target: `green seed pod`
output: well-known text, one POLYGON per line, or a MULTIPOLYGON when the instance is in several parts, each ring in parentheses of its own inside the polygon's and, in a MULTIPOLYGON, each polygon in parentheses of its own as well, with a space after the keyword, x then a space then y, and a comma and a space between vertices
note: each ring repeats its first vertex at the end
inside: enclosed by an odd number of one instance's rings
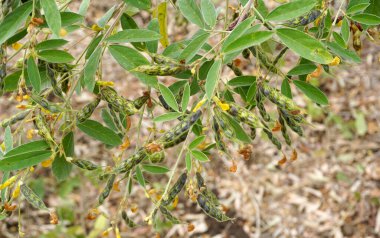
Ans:
POLYGON ((264 95, 272 102, 278 106, 288 111, 301 111, 301 108, 296 105, 293 100, 289 98, 284 95, 279 91, 276 89, 271 87, 267 84, 263 83, 259 87, 260 92, 264 95))
POLYGON ((138 98, 133 101, 134 106, 136 109, 140 109, 147 101, 149 98, 149 96, 148 95, 144 95, 138 98))
POLYGON ((252 112, 244 108, 233 103, 230 103, 230 107, 227 111, 231 116, 236 117, 239 121, 248 125, 249 127, 254 128, 264 128, 264 126, 260 121, 258 117, 252 112))
POLYGON ((140 150, 121 163, 117 167, 113 169, 113 173, 118 174, 129 172, 130 170, 140 163, 146 158, 149 156, 149 155, 146 149, 145 148, 141 148, 140 150))
POLYGON ((320 10, 313 10, 303 16, 298 17, 287 22, 283 25, 294 27, 301 26, 309 25, 308 24, 313 22, 321 15, 322 11, 320 10))
POLYGON ((249 47, 249 49, 255 57, 259 60, 260 64, 266 68, 267 70, 276 74, 280 73, 279 72, 279 70, 274 66, 272 62, 265 53, 262 52, 259 47, 249 47))
POLYGON ((28 202, 34 207, 38 209, 45 210, 47 210, 48 209, 41 198, 30 189, 26 184, 22 184, 20 187, 20 190, 23 195, 28 202))
POLYGON ((170 213, 168 209, 163 206, 160 206, 160 210, 164 217, 172 223, 175 224, 179 224, 181 223, 179 219, 175 217, 170 213))
POLYGON ((281 114, 279 112, 279 122, 281 126, 281 131, 282 135, 284 138, 286 143, 287 143, 290 147, 292 143, 291 140, 290 136, 288 135, 285 121, 281 114))
POLYGON ((154 163, 158 163, 162 162, 165 158, 165 154, 163 150, 162 151, 156 152, 150 155, 148 156, 150 157, 148 157, 151 162, 154 163))
POLYGON ((265 121, 270 121, 270 119, 271 119, 269 115, 266 111, 263 101, 264 101, 264 98, 259 94, 261 93, 257 93, 256 98, 257 106, 259 110, 261 116, 264 120, 265 121))
POLYGON ((63 111, 63 109, 58 105, 54 103, 52 103, 47 100, 46 99, 36 95, 33 95, 32 93, 31 98, 32 100, 40 106, 45 109, 53 113, 58 113, 63 111))
POLYGON ((50 81, 54 94, 58 96, 59 97, 63 98, 63 92, 61 88, 58 85, 56 78, 55 73, 51 65, 49 64, 47 64, 46 67, 47 71, 47 75, 50 80, 50 81))
POLYGON ((133 228, 137 226, 137 224, 127 216, 127 212, 126 211, 122 211, 122 217, 125 222, 129 228, 133 228))
POLYGON ((175 198, 183 188, 185 186, 187 179, 187 173, 185 172, 183 173, 182 173, 175 183, 171 188, 169 191, 168 196, 165 200, 162 200, 161 204, 164 206, 168 206, 175 198))
POLYGON ((119 113, 122 112, 126 114, 128 116, 133 115, 138 112, 138 111, 133 103, 134 102, 129 101, 121 96, 117 95, 116 91, 110 87, 102 87, 101 92, 102 99, 105 100, 114 111, 119 113))
POLYGON ((12 125, 26 118, 26 117, 30 112, 32 110, 27 110, 20 112, 14 115, 13 116, 2 121, 0 124, 3 128, 7 127, 8 125, 12 125))
POLYGON ((200 173, 198 171, 196 174, 196 179, 198 188, 200 191, 206 198, 208 200, 213 204, 216 206, 218 206, 220 205, 219 201, 217 197, 213 192, 208 189, 207 188, 204 182, 204 180, 200 173))
POLYGON ((233 71, 236 76, 240 76, 243 75, 242 71, 232 63, 227 64, 227 66, 233 71))
POLYGON ((177 60, 167 57, 161 54, 151 53, 149 53, 149 54, 155 63, 160 64, 178 65, 177 66, 181 65, 177 60))
POLYGON ((166 76, 175 75, 185 71, 186 68, 183 66, 174 66, 174 67, 171 65, 141 65, 132 70, 133 72, 137 72, 144 73, 148 75, 157 76, 166 76))
POLYGON ((282 146, 280 141, 275 137, 271 131, 266 128, 263 128, 264 133, 266 134, 271 141, 273 145, 274 144, 277 148, 278 150, 282 150, 281 149, 282 146))
POLYGON ((250 137, 253 141, 256 137, 256 129, 254 128, 250 128, 251 132, 250 135, 250 137))
POLYGON ((2 96, 3 95, 5 83, 4 80, 6 76, 6 65, 5 58, 6 60, 5 54, 5 50, 0 45, 0 96, 2 96))
POLYGON ((242 53, 242 54, 245 59, 249 59, 250 55, 250 51, 248 49, 244 49, 242 53))
POLYGON ((220 222, 223 222, 228 221, 233 219, 227 216, 218 208, 213 204, 201 193, 197 195, 197 202, 198 204, 205 213, 209 216, 220 222))
POLYGON ((99 167, 99 166, 89 161, 81 159, 74 159, 68 162, 70 162, 71 163, 82 169, 89 170, 89 171, 98 169, 99 167))
POLYGON ((164 99, 162 95, 159 95, 158 98, 161 104, 165 109, 169 111, 173 111, 173 110, 167 103, 164 99))
POLYGON ((226 147, 225 144, 222 139, 221 131, 216 118, 214 116, 213 120, 213 124, 214 138, 217 145, 218 149, 225 152, 226 151, 226 147))
POLYGON ((110 114, 112 117, 112 119, 118 130, 121 131, 123 130, 123 126, 122 126, 119 118, 116 112, 115 112, 110 104, 108 104, 110 114))
POLYGON ((115 174, 112 174, 109 178, 105 187, 103 191, 100 195, 98 200, 99 202, 99 204, 103 204, 104 200, 109 196, 113 186, 116 176, 115 174))
POLYGON ((78 122, 83 122, 89 118, 93 113, 98 105, 100 101, 100 98, 98 97, 93 101, 91 102, 86 105, 78 112, 76 117, 78 122))
POLYGON ((55 143, 53 138, 50 132, 50 130, 48 126, 44 117, 40 113, 36 115, 35 114, 34 124, 37 130, 38 130, 38 134, 44 139, 51 145, 52 145, 55 143))
POLYGON ((235 133, 233 129, 229 123, 228 120, 224 114, 224 113, 217 109, 215 109, 214 112, 215 113, 215 117, 214 117, 219 128, 219 131, 221 135, 226 137, 231 140, 233 140, 234 137, 235 139, 235 133))

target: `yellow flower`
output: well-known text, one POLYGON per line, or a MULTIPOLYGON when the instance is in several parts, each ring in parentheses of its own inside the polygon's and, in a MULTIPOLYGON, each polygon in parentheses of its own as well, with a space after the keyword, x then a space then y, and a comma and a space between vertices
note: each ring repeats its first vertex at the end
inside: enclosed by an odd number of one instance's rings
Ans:
POLYGON ((59 34, 60 37, 62 37, 66 36, 68 32, 67 31, 66 29, 62 28, 61 27, 59 34))
POLYGON ((19 175, 14 175, 16 176, 13 176, 5 181, 4 183, 0 185, 0 190, 1 190, 8 187, 9 186, 13 184, 16 180, 18 176, 19 175))
POLYGON ((206 101, 206 99, 202 99, 200 102, 199 101, 195 107, 194 106, 193 112, 195 112, 201 108, 206 101))
POLYGON ((96 24, 93 24, 91 28, 93 30, 97 32, 101 31, 104 29, 96 24))
POLYGON ((20 183, 19 183, 14 190, 12 194, 12 198, 15 199, 19 196, 20 192, 20 183))
POLYGON ((12 44, 12 48, 17 51, 18 50, 24 45, 18 42, 17 42, 12 44))
POLYGON ((341 60, 340 59, 338 56, 335 56, 331 63, 329 63, 329 66, 335 66, 339 65, 341 60))
POLYGON ((54 157, 53 159, 52 157, 42 162, 41 163, 42 167, 46 167, 44 168, 49 167, 50 167, 54 159, 54 157))
POLYGON ((223 103, 215 96, 214 95, 213 99, 216 104, 224 111, 226 111, 230 109, 230 108, 229 104, 223 103))

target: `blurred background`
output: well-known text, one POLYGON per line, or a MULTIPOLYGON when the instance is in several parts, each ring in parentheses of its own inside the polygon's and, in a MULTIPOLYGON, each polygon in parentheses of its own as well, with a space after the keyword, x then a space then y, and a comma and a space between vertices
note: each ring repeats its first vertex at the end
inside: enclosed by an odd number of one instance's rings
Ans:
MULTIPOLYGON (((374 42, 362 35, 361 64, 354 65, 344 64, 331 68, 330 73, 324 73, 313 80, 328 96, 330 103, 328 108, 320 108, 301 95, 296 94, 295 101, 307 110, 309 125, 304 126, 305 134, 302 138, 293 136, 294 146, 298 152, 298 159, 283 166, 276 166, 282 157, 267 139, 257 139, 252 143, 253 152, 252 159, 244 160, 238 153, 239 148, 235 145, 228 146, 237 164, 237 173, 229 172, 229 162, 216 153, 212 154, 210 163, 204 169, 206 184, 216 193, 228 215, 236 218, 234 222, 218 223, 204 215, 193 202, 181 195, 178 206, 173 213, 181 219, 196 226, 193 232, 188 232, 186 223, 171 227, 164 223, 154 230, 143 221, 153 206, 141 188, 134 186, 132 194, 127 198, 130 205, 128 214, 139 226, 131 230, 124 224, 119 225, 123 237, 169 237, 337 237, 380 237, 380 69, 379 65, 380 49, 379 41, 374 42)), ((75 168, 68 180, 58 183, 48 168, 37 168, 31 181, 31 187, 45 200, 49 207, 55 207, 61 223, 51 226, 48 214, 36 210, 24 202, 21 211, 21 227, 26 237, 59 238, 101 237, 102 232, 110 226, 107 217, 113 217, 123 194, 125 184, 120 184, 121 192, 113 191, 110 198, 100 209, 103 214, 92 220, 85 219, 103 186, 98 183, 96 175, 75 168)), ((122 95, 130 99, 141 96, 146 89, 137 79, 132 77, 115 62, 110 55, 106 53, 102 66, 104 80, 114 81, 117 89, 122 95)), ((99 143, 81 134, 77 134, 75 147, 76 156, 104 165, 112 165, 112 152, 99 143)), ((168 20, 170 41, 175 42, 189 37, 198 29, 190 24, 181 24, 184 20, 170 6, 168 20)), ((114 5, 115 1, 92 0, 86 20, 89 27, 114 5)), ((68 48, 73 55, 78 55, 90 41, 89 32, 83 29, 65 37, 72 42, 68 48)), ((17 237, 18 216, 15 212, 11 218, 0 222, 0 238, 17 237)), ((16 111, 17 101, 6 95, 0 98, 0 121, 16 111)), ((168 178, 164 176, 147 177, 153 182, 150 187, 162 192, 168 178)), ((246 74, 256 74, 254 59, 247 60, 241 57, 240 66, 246 74)), ((292 68, 298 57, 289 53, 281 63, 284 73, 292 68)), ((145 27, 151 18, 146 11, 133 15, 140 27, 145 27)), ((94 97, 86 92, 73 98, 78 109, 94 97)), ((165 162, 168 167, 173 164, 180 147, 169 149, 165 162)), ((132 125, 130 153, 135 150, 135 133, 138 118, 132 118, 132 125)), ((152 123, 147 117, 143 120, 142 141, 152 123)), ((227 79, 234 77, 232 71, 225 68, 222 75, 227 79)), ((75 11, 79 8, 80 1, 74 1, 69 7, 75 11)), ((213 1, 219 4, 222 16, 225 8, 225 1, 213 1)), ((267 7, 272 8, 278 4, 274 1, 266 1, 267 7)), ((231 11, 238 6, 236 1, 229 1, 231 11)), ((162 129, 170 129, 170 123, 163 123, 162 129)), ((162 79, 166 83, 175 81, 162 79)), ((183 162, 179 168, 186 167, 183 162)))

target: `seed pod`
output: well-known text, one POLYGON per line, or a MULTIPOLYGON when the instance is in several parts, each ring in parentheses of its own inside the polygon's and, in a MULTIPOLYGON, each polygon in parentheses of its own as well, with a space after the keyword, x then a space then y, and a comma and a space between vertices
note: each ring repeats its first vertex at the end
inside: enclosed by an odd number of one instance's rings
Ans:
POLYGON ((69 161, 71 163, 82 169, 89 170, 89 171, 98 169, 99 167, 99 166, 89 161, 81 159, 73 159, 69 161))
POLYGON ((250 55, 250 51, 248 49, 244 49, 242 53, 242 54, 245 59, 249 59, 250 55))
POLYGON ((250 136, 251 139, 254 140, 256 136, 256 129, 254 128, 250 128, 251 131, 250 136))
POLYGON ((160 64, 165 64, 178 65, 176 66, 181 65, 177 60, 167 57, 161 54, 151 53, 149 53, 149 54, 155 63, 160 64))
POLYGON ((224 114, 224 113, 217 109, 215 110, 214 110, 216 122, 219 128, 219 131, 221 135, 226 137, 231 140, 233 140, 234 137, 235 139, 235 133, 233 129, 229 123, 228 124, 228 120, 224 114))
POLYGON ((46 99, 36 95, 33 95, 32 93, 31 98, 32 100, 40 106, 45 109, 53 113, 58 113, 63 111, 63 109, 58 105, 54 103, 52 103, 47 100, 46 99))
POLYGON ((291 114, 290 114, 284 110, 280 109, 278 110, 281 112, 281 116, 283 117, 286 123, 289 127, 290 128, 300 136, 303 136, 303 131, 300 125, 294 119, 291 114))
POLYGON ((185 71, 186 68, 183 66, 174 66, 174 67, 171 65, 142 65, 137 67, 132 70, 133 72, 137 72, 144 73, 148 75, 157 76, 166 76, 175 75, 185 71))
POLYGON ((135 107, 133 103, 134 102, 129 101, 122 97, 118 95, 116 91, 110 87, 102 87, 101 89, 101 93, 102 99, 108 102, 110 108, 116 112, 120 113, 121 112, 125 113, 127 116, 134 115, 138 111, 135 107))
POLYGON ((163 206, 160 206, 160 210, 164 217, 172 223, 175 224, 179 224, 181 223, 179 219, 175 217, 170 213, 168 209, 163 206))
POLYGON ((78 112, 76 117, 78 122, 83 122, 89 118, 93 113, 98 105, 100 101, 100 98, 98 97, 93 101, 91 102, 86 105, 78 112))
POLYGON ((116 174, 119 174, 128 172, 133 168, 140 163, 146 158, 149 156, 149 155, 146 149, 145 148, 141 148, 140 150, 121 163, 115 168, 114 168, 112 172, 116 174))
POLYGON ((120 119, 117 114, 113 109, 111 105, 109 103, 108 106, 110 110, 109 111, 113 121, 119 131, 122 131, 123 130, 123 126, 121 124, 120 119))
POLYGON ((269 71, 274 73, 277 74, 279 73, 279 70, 274 66, 272 62, 266 54, 261 51, 259 47, 250 47, 248 48, 255 57, 259 60, 260 64, 264 67, 269 71))
POLYGON ((226 147, 222 139, 222 134, 221 136, 220 128, 218 124, 217 120, 214 116, 213 121, 214 138, 218 148, 222 151, 226 151, 226 147))
POLYGON ((161 104, 165 109, 169 111, 173 111, 173 110, 167 103, 164 99, 162 95, 159 95, 158 98, 161 104))
POLYGON ((158 142, 163 144, 164 148, 168 148, 180 143, 187 137, 184 137, 188 134, 189 130, 194 123, 200 118, 201 114, 202 114, 200 110, 199 110, 194 113, 190 114, 174 127, 170 130, 168 131, 158 139, 158 142))
POLYGON ((171 188, 169 191, 167 199, 163 200, 162 200, 161 204, 164 206, 168 206, 175 198, 183 188, 185 186, 187 179, 187 173, 185 172, 183 173, 182 173, 175 183, 171 188))
POLYGON ((122 211, 122 217, 125 222, 129 228, 133 228, 137 226, 137 224, 127 216, 127 212, 126 211, 122 211))
POLYGON ((100 195, 98 201, 99 199, 99 204, 103 204, 104 200, 108 197, 112 189, 114 181, 115 181, 116 175, 114 174, 112 174, 109 178, 105 187, 103 191, 100 195))
POLYGON ((26 117, 30 112, 30 110, 27 110, 20 112, 14 115, 13 116, 2 121, 0 124, 3 128, 7 127, 8 125, 12 125, 26 118, 26 117))
POLYGON ((165 154, 163 150, 162 151, 156 152, 151 155, 149 155, 148 159, 149 157, 149 160, 153 163, 158 163, 162 162, 165 158, 165 154))
POLYGON ((46 67, 47 71, 47 75, 50 80, 50 81, 54 94, 62 98, 63 98, 63 92, 61 88, 59 87, 57 82, 56 79, 55 73, 53 69, 51 64, 47 64, 46 67))
POLYGON ((149 95, 144 95, 134 100, 133 103, 136 109, 140 109, 147 101, 149 99, 149 95))
POLYGON ((247 124, 249 127, 254 128, 263 128, 265 127, 260 121, 258 117, 252 112, 244 108, 233 103, 230 103, 230 108, 227 112, 232 116, 237 118, 240 122, 247 124))
POLYGON ((271 119, 269 115, 266 111, 263 101, 265 99, 259 94, 261 93, 257 93, 256 98, 257 106, 259 110, 261 116, 264 120, 265 121, 270 121, 270 119, 271 119))
POLYGON ((20 187, 20 190, 23 195, 28 202, 34 207, 38 209, 46 210, 48 209, 40 197, 33 192, 26 184, 22 184, 20 187))
POLYGON ((286 126, 285 121, 281 114, 279 112, 279 122, 281 126, 281 131, 282 135, 284 138, 286 143, 287 143, 290 147, 292 143, 291 140, 290 136, 288 135, 286 126))
POLYGON ((271 141, 277 148, 278 150, 282 150, 281 149, 282 146, 280 141, 273 135, 271 131, 266 128, 263 128, 264 133, 266 134, 271 141))
POLYGON ((209 216, 220 222, 223 222, 228 221, 233 219, 227 216, 219 209, 214 205, 201 193, 197 195, 197 202, 198 204, 205 213, 209 216))
POLYGON ((232 63, 228 63, 227 66, 233 71, 236 76, 240 76, 243 75, 242 71, 232 63))
POLYGON ((6 65, 5 48, 4 50, 2 46, 0 46, 0 96, 2 96, 3 95, 5 83, 4 80, 6 76, 6 65))
POLYGON ((300 108, 295 104, 293 100, 289 98, 284 95, 279 91, 276 89, 271 87, 267 84, 263 83, 259 87, 260 92, 264 95, 272 102, 278 106, 288 111, 301 111, 301 108, 300 108))
POLYGON ((303 16, 298 17, 288 21, 284 25, 293 27, 302 26, 308 25, 308 24, 313 22, 321 15, 322 11, 320 10, 313 10, 303 16))
POLYGON ((199 190, 206 198, 208 200, 213 204, 216 206, 219 206, 220 204, 218 199, 216 195, 206 187, 205 183, 203 178, 199 172, 196 173, 196 177, 197 185, 199 190))
POLYGON ((38 130, 38 134, 43 138, 51 145, 55 143, 53 138, 50 132, 50 130, 43 115, 39 114, 35 115, 34 124, 37 130, 38 130))

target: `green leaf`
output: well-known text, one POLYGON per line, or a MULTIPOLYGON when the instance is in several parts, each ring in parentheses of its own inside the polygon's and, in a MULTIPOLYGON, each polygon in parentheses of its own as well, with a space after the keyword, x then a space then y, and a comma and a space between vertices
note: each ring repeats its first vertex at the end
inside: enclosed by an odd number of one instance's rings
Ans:
MULTIPOLYGON (((132 29, 139 29, 138 25, 137 24, 131 16, 125 13, 124 13, 121 18, 120 21, 121 21, 121 25, 123 30, 132 29)), ((146 48, 146 43, 142 42, 131 42, 131 43, 134 47, 135 48, 140 51, 144 51, 146 48)))
POLYGON ((335 32, 333 32, 333 36, 336 43, 338 43, 338 45, 344 48, 346 48, 346 43, 345 41, 339 33, 335 32))
POLYGON ((62 27, 67 27, 73 25, 75 23, 82 22, 83 20, 83 16, 79 14, 73 12, 67 11, 63 11, 65 12, 60 12, 61 20, 62 27))
POLYGON ((39 93, 41 89, 41 78, 40 73, 33 57, 29 57, 27 61, 27 68, 28 76, 30 83, 31 83, 34 90, 39 93))
POLYGON ((179 60, 183 60, 187 63, 194 57, 206 42, 208 39, 210 35, 209 33, 205 32, 203 32, 194 38, 186 47, 181 53, 178 58, 179 60))
POLYGON ((151 8, 151 0, 122 0, 128 5, 130 5, 139 9, 146 10, 151 8))
POLYGON ((186 108, 187 109, 190 98, 190 88, 189 84, 186 83, 185 87, 184 88, 181 104, 182 110, 184 112, 186 112, 186 108))
POLYGON ((72 55, 65 51, 59 50, 46 50, 42 51, 39 51, 38 53, 38 57, 48 62, 53 63, 68 63, 72 62, 75 58, 72 55))
POLYGON ((330 48, 333 53, 336 54, 346 60, 351 61, 356 63, 360 63, 361 61, 360 57, 354 52, 349 50, 342 47, 338 44, 334 42, 328 42, 326 43, 328 47, 329 48, 330 48))
POLYGON ((85 16, 87 12, 88 8, 90 4, 90 0, 82 0, 82 1, 79 8, 78 13, 83 16, 85 16))
POLYGON ((254 76, 239 76, 232 79, 227 82, 227 85, 234 87, 249 86, 250 86, 256 82, 256 77, 254 76))
POLYGON ((246 143, 250 143, 251 141, 250 137, 247 135, 245 131, 239 123, 233 118, 229 115, 225 113, 224 114, 227 119, 228 119, 229 123, 234 130, 235 134, 236 134, 236 138, 246 143))
POLYGON ((252 46, 261 44, 263 42, 271 38, 273 33, 269 31, 257 31, 255 32, 249 33, 244 35, 228 45, 224 50, 224 54, 228 54, 244 50, 245 49, 252 46))
POLYGON ((307 13, 308 12, 316 5, 317 1, 315 0, 296 0, 298 1, 293 1, 279 6, 272 11, 267 15, 266 20, 271 21, 283 21, 292 19, 307 13))
POLYGON ((328 99, 324 93, 321 90, 306 82, 298 80, 293 80, 293 82, 296 86, 299 89, 309 98, 316 103, 323 105, 328 105, 328 99))
POLYGON ((287 78, 286 78, 284 79, 283 80, 281 86, 281 93, 287 97, 291 99, 293 98, 292 95, 292 93, 290 85, 287 78))
POLYGON ((217 86, 219 79, 221 70, 222 62, 219 58, 218 60, 214 61, 214 62, 209 71, 207 75, 205 86, 206 95, 209 100, 213 97, 215 89, 217 86))
POLYGON ((186 153, 185 160, 187 172, 189 173, 191 172, 192 164, 191 155, 188 151, 188 153, 186 153))
POLYGON ((376 15, 366 13, 362 13, 351 17, 352 20, 366 25, 379 25, 380 23, 380 17, 376 15))
POLYGON ((322 43, 309 35, 303 32, 294 29, 286 28, 277 29, 277 34, 283 43, 287 46, 293 51, 304 58, 322 64, 327 64, 331 62, 333 58, 322 43))
POLYGON ((171 90, 164 85, 163 84, 159 84, 159 90, 167 104, 173 109, 178 112, 179 110, 178 105, 175 98, 174 94, 170 91, 171 90))
POLYGON ((93 53, 98 47, 99 44, 103 37, 103 35, 101 34, 93 38, 91 42, 89 43, 88 48, 85 55, 85 59, 87 60, 93 53))
POLYGON ((114 6, 111 8, 103 15, 101 19, 100 18, 97 24, 99 27, 104 28, 112 16, 116 8, 116 6, 114 6))
POLYGON ((160 166, 149 164, 143 164, 142 166, 143 170, 144 170, 150 173, 155 174, 164 174, 170 171, 170 169, 164 166, 160 166))
POLYGON ((217 13, 215 9, 215 7, 211 0, 201 0, 201 11, 204 21, 212 28, 215 26, 217 18, 217 13))
POLYGON ((28 1, 28 2, 18 7, 6 16, 0 24, 0 45, 1 45, 8 39, 15 34, 18 30, 24 23, 28 17, 32 10, 32 1, 28 1))
POLYGON ((154 118, 153 121, 157 123, 158 122, 163 122, 170 121, 176 119, 182 115, 182 113, 176 112, 168 112, 170 113, 163 114, 154 118))
POLYGON ((36 140, 38 141, 33 141, 19 146, 15 148, 8 152, 7 152, 6 156, 14 156, 31 152, 38 151, 42 151, 46 150, 50 148, 48 144, 47 144, 45 140, 36 140))
POLYGON ((94 90, 95 84, 95 77, 98 67, 102 52, 102 48, 100 47, 98 47, 91 55, 88 60, 84 68, 84 72, 83 81, 85 87, 91 92, 94 90))
POLYGON ((108 111, 109 110, 103 109, 101 111, 101 116, 106 125, 114 131, 118 131, 118 130, 114 122, 112 117, 108 111))
POLYGON ((315 71, 317 67, 313 64, 299 64, 290 70, 287 74, 292 76, 295 75, 304 75, 309 74, 315 71))
POLYGON ((46 40, 41 42, 36 45, 35 49, 38 50, 45 50, 58 48, 68 43, 69 42, 63 39, 49 39, 51 40, 46 40))
POLYGON ((145 181, 144 177, 140 168, 140 166, 136 166, 136 178, 138 182, 141 186, 145 188, 145 181))
POLYGON ((209 160, 209 158, 202 152, 198 150, 192 150, 191 153, 194 158, 201 162, 208 162, 209 160))
MULTIPOLYGON (((111 54, 115 59, 123 68, 127 70, 131 70, 141 65, 146 65, 151 63, 142 55, 136 50, 125 46, 117 45, 112 45, 108 47, 111 54)), ((158 87, 157 78, 152 76, 149 76, 143 73, 133 72, 132 74, 139 78, 142 82, 149 86, 156 88, 158 87)))
POLYGON ((120 138, 115 132, 99 123, 99 122, 91 120, 87 120, 77 125, 79 129, 85 133, 89 136, 104 143, 105 144, 113 146, 117 146, 121 144, 123 142, 120 138))
POLYGON ((13 138, 10 126, 8 125, 5 129, 4 137, 5 153, 6 153, 11 150, 13 149, 13 138))
POLYGON ((44 11, 45 18, 47 23, 49 27, 52 31, 55 36, 59 36, 60 31, 61 27, 61 16, 57 5, 55 0, 40 0, 41 6, 44 11))
POLYGON ((360 3, 349 7, 346 11, 346 15, 347 13, 348 15, 363 11, 371 4, 368 3, 360 3))
POLYGON ((204 28, 204 24, 202 14, 199 8, 199 7, 194 0, 178 0, 177 3, 180 10, 184 17, 189 21, 197 25, 201 28, 204 28))
POLYGON ((121 31, 120 31, 113 35, 107 38, 107 42, 108 41, 112 43, 120 43, 139 42, 145 42, 158 40, 162 37, 161 36, 160 34, 154 31, 145 29, 129 29, 121 31))
POLYGON ((60 156, 56 156, 52 164, 52 172, 59 182, 62 181, 66 180, 68 176, 69 176, 72 169, 72 164, 66 161, 65 157, 62 155, 58 155, 60 156))
POLYGON ((246 97, 247 101, 247 102, 251 102, 254 98, 255 100, 257 85, 256 81, 253 83, 252 83, 248 90, 246 97))
POLYGON ((226 39, 222 45, 222 49, 221 47, 222 52, 224 51, 227 46, 241 37, 249 28, 255 19, 255 17, 250 17, 243 21, 235 28, 233 30, 226 39))
MULTIPOLYGON (((148 29, 156 32, 159 33, 160 29, 159 23, 158 19, 155 18, 151 20, 148 25, 147 28, 148 29)), ((154 53, 156 53, 158 48, 158 41, 150 41, 146 43, 146 46, 149 52, 154 53)))
POLYGON ((200 136, 196 138, 190 143, 188 147, 189 147, 190 150, 194 149, 205 140, 206 136, 204 135, 202 136, 200 136))
POLYGON ((3 160, 0 160, 0 171, 10 171, 17 170, 33 166, 43 161, 48 159, 52 154, 52 152, 48 150, 41 150, 39 151, 31 151, 14 155, 6 155, 3 160))
POLYGON ((74 156, 74 146, 75 148, 74 139, 74 134, 72 131, 65 135, 66 136, 62 139, 62 143, 65 154, 67 157, 71 157, 74 156))
POLYGON ((6 92, 10 92, 16 90, 18 88, 18 84, 20 77, 22 73, 22 70, 18 70, 20 71, 15 71, 14 73, 7 75, 4 79, 4 91, 6 92))
POLYGON ((342 25, 341 30, 342 37, 346 44, 347 44, 350 38, 350 24, 348 19, 344 17, 342 25))

